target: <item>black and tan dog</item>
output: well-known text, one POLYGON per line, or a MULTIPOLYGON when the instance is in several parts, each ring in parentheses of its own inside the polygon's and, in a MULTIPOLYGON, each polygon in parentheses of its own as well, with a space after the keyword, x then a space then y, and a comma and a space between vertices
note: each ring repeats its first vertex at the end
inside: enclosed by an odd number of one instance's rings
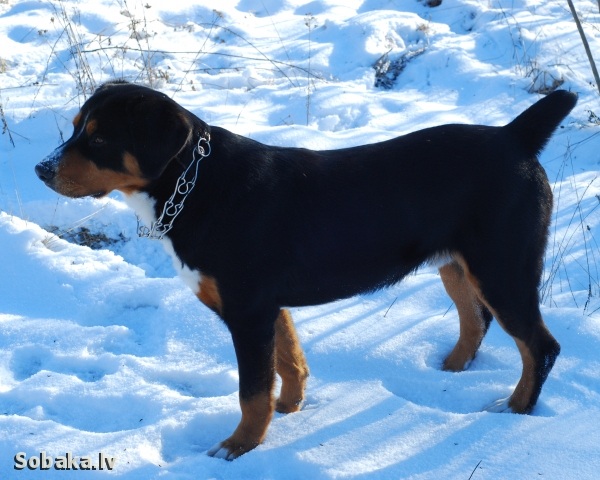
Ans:
POLYGON ((210 455, 233 459, 263 442, 273 411, 292 412, 299 410, 309 370, 286 307, 319 304, 392 285, 428 260, 444 261, 440 273, 446 289, 458 308, 460 323, 459 341, 443 363, 444 370, 461 371, 473 359, 493 316, 514 339, 522 357, 522 376, 511 396, 492 405, 490 410, 530 413, 561 348, 539 315, 538 289, 552 206, 552 195, 545 172, 536 158, 556 127, 576 104, 576 95, 561 90, 548 95, 504 127, 448 125, 422 130, 381 143, 328 151, 268 146, 207 124, 163 94, 138 85, 116 82, 101 86, 76 115, 73 136, 35 167, 37 174, 49 187, 68 197, 101 196, 119 189, 149 226, 144 233, 164 241, 184 279, 202 302, 221 316, 231 333, 238 361, 241 422, 231 436, 208 451, 210 455), (273 396, 275 371, 283 378, 278 401, 273 396))

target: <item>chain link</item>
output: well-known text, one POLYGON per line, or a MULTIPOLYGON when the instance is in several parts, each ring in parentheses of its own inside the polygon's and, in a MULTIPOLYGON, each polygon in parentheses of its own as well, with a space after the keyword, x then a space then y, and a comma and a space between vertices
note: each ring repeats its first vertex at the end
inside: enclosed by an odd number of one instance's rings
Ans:
POLYGON ((162 212, 158 219, 148 227, 140 224, 138 218, 138 236, 153 239, 162 239, 173 228, 173 224, 176 218, 184 208, 184 202, 195 186, 198 174, 199 165, 202 158, 208 157, 211 153, 210 136, 207 132, 205 137, 200 137, 196 146, 193 151, 193 157, 192 161, 178 179, 173 193, 169 199, 165 202, 162 212), (189 180, 187 180, 188 172, 194 167, 194 176, 189 180), (175 201, 177 196, 181 197, 176 204, 175 201))

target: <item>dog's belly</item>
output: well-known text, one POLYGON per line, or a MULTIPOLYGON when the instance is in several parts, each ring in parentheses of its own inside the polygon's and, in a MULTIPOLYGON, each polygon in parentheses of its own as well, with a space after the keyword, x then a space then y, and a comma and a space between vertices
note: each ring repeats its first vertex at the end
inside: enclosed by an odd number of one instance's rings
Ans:
MULTIPOLYGON (((164 237, 161 241, 166 252, 171 256, 174 267, 182 281, 197 295, 199 296, 202 277, 199 271, 191 268, 182 261, 176 253, 170 239, 164 237)), ((125 195, 126 202, 137 214, 146 225, 150 225, 156 221, 155 208, 155 201, 145 193, 138 192, 131 195, 125 195)))

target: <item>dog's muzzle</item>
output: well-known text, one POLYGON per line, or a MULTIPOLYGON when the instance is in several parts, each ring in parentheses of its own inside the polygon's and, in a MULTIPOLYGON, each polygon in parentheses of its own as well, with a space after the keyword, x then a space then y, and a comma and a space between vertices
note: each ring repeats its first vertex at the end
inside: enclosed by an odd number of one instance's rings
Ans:
POLYGON ((53 181, 56 175, 56 170, 55 166, 49 162, 41 162, 35 166, 35 171, 37 175, 43 182, 47 184, 53 181))
POLYGON ((48 187, 53 188, 54 182, 57 175, 59 162, 61 157, 63 153, 62 148, 59 147, 47 157, 42 161, 35 166, 35 172, 39 179, 43 181, 48 187))

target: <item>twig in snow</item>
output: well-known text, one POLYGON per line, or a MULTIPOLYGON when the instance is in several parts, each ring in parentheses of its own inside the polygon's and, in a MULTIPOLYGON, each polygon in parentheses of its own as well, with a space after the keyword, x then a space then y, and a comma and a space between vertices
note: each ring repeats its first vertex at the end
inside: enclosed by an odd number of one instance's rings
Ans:
POLYGON ((472 479, 474 474, 475 474, 475 472, 478 468, 482 462, 482 460, 480 460, 473 470, 468 480, 470 480, 472 479))
POLYGON ((7 133, 8 135, 9 140, 13 147, 15 147, 15 143, 4 112, 1 100, 1 96, 0 98, 0 120, 2 124, 2 134, 3 134, 7 133))
MULTIPOLYGON (((588 42, 584 31, 574 6, 572 0, 567 0, 568 4, 580 35, 592 70, 599 93, 600 93, 600 77, 588 42)), ((599 1, 599 9, 600 7, 600 0, 599 1)))
POLYGON ((398 299, 398 297, 396 297, 386 311, 384 315, 384 317, 385 319, 387 315, 390 310, 398 299))

